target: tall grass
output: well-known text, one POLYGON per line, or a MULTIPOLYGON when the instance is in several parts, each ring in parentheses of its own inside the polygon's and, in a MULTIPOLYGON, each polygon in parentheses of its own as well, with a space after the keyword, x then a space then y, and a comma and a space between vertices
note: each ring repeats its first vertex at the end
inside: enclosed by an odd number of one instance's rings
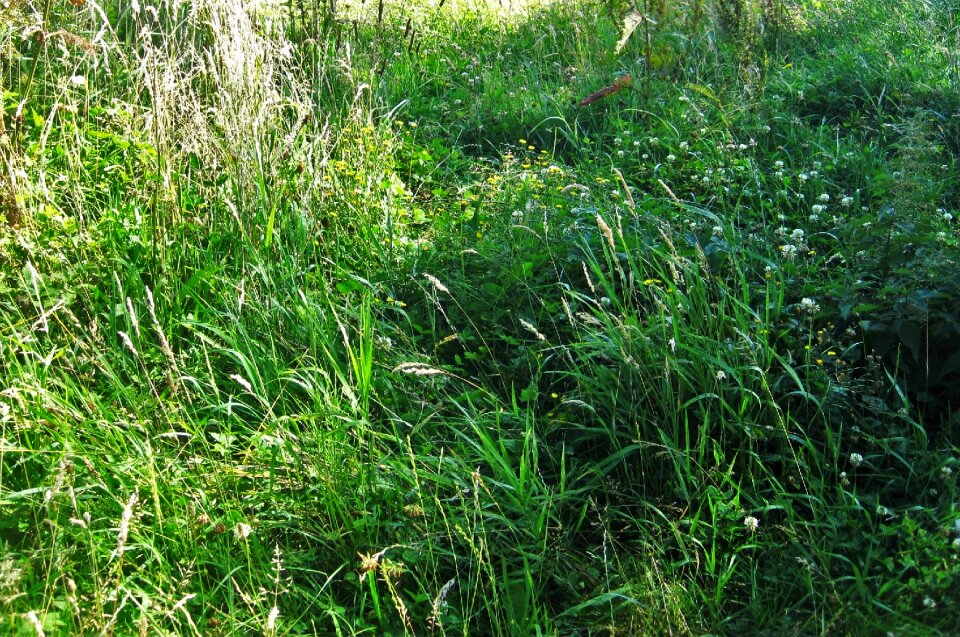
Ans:
POLYGON ((11 3, 4 7, 0 302, 0 624, 10 634, 831 634, 947 635, 957 630, 958 448, 955 280, 957 193, 955 12, 939 3, 910 2, 886 14, 871 3, 734 2, 554 3, 521 2, 339 3, 93 3, 11 3))

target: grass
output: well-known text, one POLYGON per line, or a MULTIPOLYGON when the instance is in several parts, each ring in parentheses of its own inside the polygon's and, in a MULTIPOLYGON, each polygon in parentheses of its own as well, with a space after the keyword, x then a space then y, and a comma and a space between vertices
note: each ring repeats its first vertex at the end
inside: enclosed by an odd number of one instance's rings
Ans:
POLYGON ((958 261, 960 72, 958 12, 949 2, 913 0, 892 8, 869 2, 750 1, 323 3, 59 3, 11 2, 2 10, 4 99, 0 207, 0 624, 8 634, 279 635, 955 634, 960 613, 960 471, 958 261), (617 85, 590 105, 583 98, 617 85))

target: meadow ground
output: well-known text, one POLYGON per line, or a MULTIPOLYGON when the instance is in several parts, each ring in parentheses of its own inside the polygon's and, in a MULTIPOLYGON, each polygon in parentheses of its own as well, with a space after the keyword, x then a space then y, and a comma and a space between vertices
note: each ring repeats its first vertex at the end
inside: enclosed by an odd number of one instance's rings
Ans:
POLYGON ((0 630, 10 635, 953 635, 960 632, 960 275, 960 9, 948 0, 645 0, 341 2, 10 0, 1 9, 4 90, 0 146, 0 630))

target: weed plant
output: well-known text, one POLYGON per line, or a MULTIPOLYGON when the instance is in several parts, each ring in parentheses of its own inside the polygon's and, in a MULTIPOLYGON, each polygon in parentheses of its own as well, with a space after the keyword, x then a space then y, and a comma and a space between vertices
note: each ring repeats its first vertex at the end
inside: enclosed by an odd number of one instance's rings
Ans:
POLYGON ((12 2, 0 8, 4 89, 0 141, 0 624, 11 635, 570 635, 735 634, 952 635, 960 631, 960 416, 959 235, 960 15, 950 2, 760 0, 320 2, 12 2))

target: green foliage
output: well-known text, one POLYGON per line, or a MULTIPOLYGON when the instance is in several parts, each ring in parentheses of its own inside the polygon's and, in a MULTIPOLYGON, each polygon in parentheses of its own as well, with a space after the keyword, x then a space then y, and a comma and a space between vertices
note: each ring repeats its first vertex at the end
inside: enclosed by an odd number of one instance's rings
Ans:
POLYGON ((701 1, 242 5, 220 0, 199 6, 48 3, 32 16, 18 2, 5 9, 0 264, 0 625, 8 634, 755 634, 948 635, 956 632, 960 523, 958 240, 958 13, 946 3, 701 1))

